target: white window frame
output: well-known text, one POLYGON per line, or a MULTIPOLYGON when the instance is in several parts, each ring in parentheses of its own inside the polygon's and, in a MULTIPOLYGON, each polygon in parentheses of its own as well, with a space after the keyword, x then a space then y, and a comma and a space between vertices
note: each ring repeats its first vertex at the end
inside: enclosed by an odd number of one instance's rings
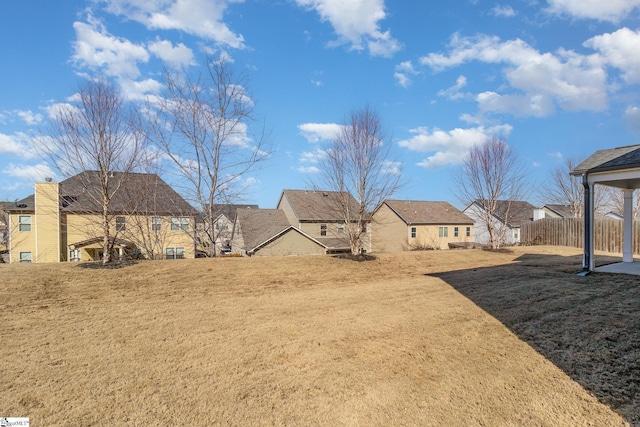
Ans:
POLYGON ((471 235, 471 228, 472 227, 468 226, 466 228, 466 237, 470 237, 471 235))
POLYGON ((32 230, 32 219, 31 215, 19 215, 18 219, 19 225, 19 231, 22 232, 31 232, 32 230), (27 218, 28 222, 22 220, 27 218), (26 226, 28 226, 28 229, 26 229, 26 226), (24 227, 25 229, 22 228, 24 227))
POLYGON ((28 251, 24 252, 20 252, 19 255, 19 262, 22 263, 32 263, 32 252, 28 251))
POLYGON ((417 227, 411 227, 411 238, 416 238, 417 236, 417 227))
POLYGON ((170 227, 172 231, 189 231, 189 217, 171 217, 171 227, 170 227))
POLYGON ((455 226, 454 229, 454 237, 458 237, 459 235, 459 227, 455 226))
POLYGON ((441 238, 448 237, 448 226, 440 226, 439 229, 439 237, 441 238))
POLYGON ((183 247, 167 247, 165 251, 165 259, 185 259, 185 248, 183 247))
POLYGON ((327 236, 327 228, 328 228, 326 223, 321 223, 320 226, 320 236, 327 236))
POLYGON ((126 231, 126 217, 124 216, 116 216, 115 219, 115 230, 116 232, 121 231, 126 231))
POLYGON ((162 217, 155 216, 153 217, 152 218, 151 227, 152 231, 161 231, 162 223, 162 217))

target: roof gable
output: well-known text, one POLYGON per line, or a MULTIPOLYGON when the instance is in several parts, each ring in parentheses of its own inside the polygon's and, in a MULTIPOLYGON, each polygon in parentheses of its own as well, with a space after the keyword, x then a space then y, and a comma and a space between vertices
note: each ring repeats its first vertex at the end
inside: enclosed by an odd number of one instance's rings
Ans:
POLYGON ((387 200, 384 203, 402 219, 407 224, 473 224, 473 220, 448 202, 438 201, 387 200))
MULTIPOLYGON (((494 215, 497 219, 503 223, 505 223, 505 219, 507 216, 507 225, 511 227, 519 227, 524 223, 533 221, 533 212, 536 208, 528 202, 524 201, 497 200, 494 215)), ((483 200, 477 199, 470 204, 465 210, 466 211, 471 205, 475 205, 480 209, 484 209, 483 200)))
POLYGON ((244 249, 249 250, 253 249, 262 243, 269 240, 291 226, 288 221, 283 211, 278 209, 242 209, 236 211, 236 218, 234 228, 234 235, 237 231, 238 224, 244 241, 244 249))
POLYGON ((610 149, 600 150, 597 151, 582 162, 570 172, 571 175, 578 176, 588 172, 601 172, 631 168, 640 167, 640 145, 632 145, 630 146, 618 147, 610 149))

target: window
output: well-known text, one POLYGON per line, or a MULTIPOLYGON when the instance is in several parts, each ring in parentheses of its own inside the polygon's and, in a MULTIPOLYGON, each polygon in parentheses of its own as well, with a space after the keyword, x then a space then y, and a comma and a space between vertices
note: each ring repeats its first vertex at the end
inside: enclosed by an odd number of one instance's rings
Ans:
POLYGON ((172 217, 171 220, 171 230, 174 231, 179 230, 188 231, 189 229, 189 218, 187 217, 172 217))
POLYGON ((326 236, 327 234, 327 224, 321 224, 320 227, 320 235, 322 236, 326 236))
POLYGON ((466 236, 469 237, 471 236, 471 227, 467 226, 469 227, 466 227, 466 236))
POLYGON ((20 215, 19 218, 19 231, 22 232, 30 232, 31 230, 31 216, 29 215, 20 215))
POLYGON ((70 250, 69 262, 70 261, 81 261, 81 250, 79 249, 75 249, 77 250, 70 250))
POLYGON ((185 257, 185 251, 183 247, 179 247, 173 248, 174 247, 170 247, 166 248, 166 259, 184 259, 185 257))
POLYGON ((19 256, 20 258, 20 263, 31 263, 32 261, 32 253, 30 252, 20 252, 19 256))
POLYGON ((516 241, 520 240, 519 239, 519 230, 520 229, 517 228, 513 229, 513 239, 516 241))
POLYGON ((115 219, 116 227, 115 225, 115 230, 118 231, 124 231, 126 228, 126 220, 124 216, 117 216, 115 219))
POLYGON ((454 237, 458 237, 459 235, 459 227, 454 227, 454 237))
POLYGON ((448 237, 448 227, 439 227, 439 237, 448 237))
POLYGON ((416 238, 417 236, 417 228, 415 227, 411 227, 411 238, 416 238))
POLYGON ((345 224, 343 223, 339 224, 338 224, 337 228, 338 234, 343 234, 345 230, 345 224))
POLYGON ((160 217, 152 217, 152 223, 151 228, 152 226, 152 231, 159 231, 161 230, 162 218, 160 217))

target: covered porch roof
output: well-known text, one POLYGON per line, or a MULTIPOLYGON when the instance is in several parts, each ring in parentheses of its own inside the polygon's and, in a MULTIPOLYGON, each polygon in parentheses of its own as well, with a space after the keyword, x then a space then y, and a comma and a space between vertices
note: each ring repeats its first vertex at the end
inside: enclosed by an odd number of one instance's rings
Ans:
MULTIPOLYGON (((100 236, 73 243, 67 245, 71 251, 72 250, 89 247, 96 244, 96 248, 101 248, 104 240, 104 236, 100 236)), ((129 241, 112 237, 108 238, 114 247, 123 248, 132 247, 136 245, 129 241)))
MULTIPOLYGON (((595 270, 594 253, 594 185, 604 185, 624 190, 623 263, 633 263, 633 249, 632 245, 633 223, 633 190, 640 188, 640 144, 597 151, 572 170, 569 175, 582 177, 582 184, 584 188, 584 244, 583 275, 595 270)), ((638 271, 634 268, 626 268, 624 272, 638 271)), ((601 267, 596 271, 608 271, 601 267)))

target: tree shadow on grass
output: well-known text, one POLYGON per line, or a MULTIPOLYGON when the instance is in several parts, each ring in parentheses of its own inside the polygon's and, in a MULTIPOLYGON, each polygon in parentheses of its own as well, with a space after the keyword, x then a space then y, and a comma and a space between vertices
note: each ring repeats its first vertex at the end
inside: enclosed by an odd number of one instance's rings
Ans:
POLYGON ((131 259, 129 260, 114 261, 104 264, 103 265, 102 261, 98 261, 82 262, 77 265, 78 268, 91 269, 118 269, 127 267, 132 266, 137 264, 136 260, 131 259))
MULTIPOLYGON (((585 277, 577 276, 582 260, 581 256, 531 255, 520 256, 515 264, 431 274, 442 279, 498 320, 603 402, 612 408, 634 425, 640 426, 640 276, 619 274, 593 273, 585 277)), ((620 260, 606 257, 597 257, 600 265, 620 260)))

